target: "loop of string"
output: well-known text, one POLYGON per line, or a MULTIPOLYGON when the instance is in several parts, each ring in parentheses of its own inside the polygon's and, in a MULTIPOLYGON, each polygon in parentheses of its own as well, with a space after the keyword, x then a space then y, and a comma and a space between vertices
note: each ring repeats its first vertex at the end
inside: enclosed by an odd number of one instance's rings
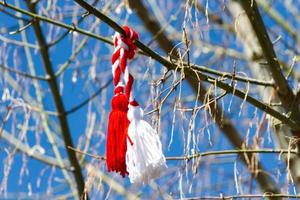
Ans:
POLYGON ((127 26, 124 26, 123 28, 125 32, 125 35, 121 35, 120 33, 116 32, 113 38, 113 41, 115 49, 112 56, 112 71, 114 83, 115 88, 116 87, 121 84, 122 84, 122 79, 124 79, 125 85, 125 93, 128 97, 130 101, 134 101, 133 96, 132 87, 134 80, 133 76, 129 73, 129 70, 127 64, 127 60, 133 58, 137 50, 136 45, 135 47, 134 41, 139 39, 138 35, 134 30, 127 26))

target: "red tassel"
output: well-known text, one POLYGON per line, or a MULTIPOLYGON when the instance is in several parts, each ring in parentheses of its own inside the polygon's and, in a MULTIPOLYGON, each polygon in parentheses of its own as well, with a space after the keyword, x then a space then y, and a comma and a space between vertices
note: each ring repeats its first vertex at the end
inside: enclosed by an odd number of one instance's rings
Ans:
POLYGON ((118 33, 114 34, 114 42, 115 50, 112 56, 112 71, 114 80, 114 84, 116 87, 114 92, 115 94, 111 102, 112 110, 109 115, 108 128, 106 147, 106 161, 108 172, 112 171, 119 172, 123 177, 128 174, 126 164, 127 140, 128 135, 127 134, 128 127, 130 122, 127 117, 128 105, 129 97, 132 96, 131 89, 133 81, 133 77, 129 73, 127 66, 127 59, 132 59, 137 51, 134 41, 138 39, 137 33, 133 30, 126 26, 124 26, 125 36, 118 33), (125 94, 124 93, 124 86, 119 85, 122 81, 121 82, 122 74, 127 86, 125 94))
POLYGON ((108 172, 113 171, 118 172, 124 177, 128 173, 126 169, 126 163, 125 159, 127 148, 126 142, 127 136, 127 130, 130 122, 127 117, 128 105, 128 98, 123 92, 123 88, 118 86, 115 90, 115 95, 112 99, 111 103, 112 109, 109 116, 108 128, 106 148, 106 161, 108 172))

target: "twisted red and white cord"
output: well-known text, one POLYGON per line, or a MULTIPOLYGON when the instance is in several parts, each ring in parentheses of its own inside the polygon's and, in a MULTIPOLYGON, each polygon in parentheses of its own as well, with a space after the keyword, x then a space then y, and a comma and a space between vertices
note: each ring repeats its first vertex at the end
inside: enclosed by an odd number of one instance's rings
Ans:
POLYGON ((112 72, 115 86, 124 79, 126 87, 125 90, 126 95, 129 97, 129 101, 133 101, 132 85, 134 80, 133 76, 129 73, 129 69, 127 65, 127 60, 133 58, 137 50, 134 41, 139 39, 139 37, 137 33, 132 29, 127 26, 124 26, 123 28, 125 32, 125 35, 121 35, 120 33, 116 32, 113 38, 114 45, 115 49, 113 54, 112 57, 112 72))
POLYGON ((131 90, 133 82, 133 77, 129 73, 127 65, 127 59, 131 59, 135 56, 136 48, 134 44, 133 45, 134 40, 138 39, 138 35, 132 30, 128 27, 124 26, 125 35, 115 34, 114 38, 114 42, 115 50, 112 56, 112 71, 114 82, 114 95, 111 101, 111 111, 109 115, 107 134, 106 147, 106 162, 108 171, 114 171, 120 173, 124 177, 128 173, 125 160, 127 148, 127 139, 128 135, 127 132, 129 124, 130 123, 127 117, 128 106, 129 102, 130 96, 133 97, 131 90), (126 84, 125 93, 122 84, 124 78, 126 84))
POLYGON ((152 127, 147 122, 143 120, 143 111, 134 99, 132 88, 134 80, 133 76, 129 73, 129 69, 127 65, 127 60, 133 58, 137 50, 134 41, 139 38, 137 33, 127 26, 124 26, 125 36, 118 33, 115 34, 113 40, 115 49, 112 58, 112 71, 115 89, 119 88, 120 90, 116 91, 112 103, 112 110, 110 121, 110 134, 111 138, 107 152, 111 152, 110 157, 110 162, 108 162, 109 170, 120 172, 123 177, 128 172, 131 183, 132 182, 146 183, 159 176, 162 171, 166 168, 165 158, 163 154, 160 140, 158 135, 152 127), (122 146, 125 137, 126 139, 127 146, 120 151, 119 150, 118 143, 122 146), (122 93, 121 86, 124 78, 125 84, 125 94, 122 93), (112 156, 114 151, 118 157, 117 159, 112 156), (126 172, 124 168, 124 157, 126 164, 126 172), (125 120, 124 116, 124 112, 127 112, 127 116, 125 120), (126 149, 126 155, 122 152, 126 149), (131 122, 127 125, 126 120, 131 122), (126 128, 126 133, 124 133, 124 128, 126 128), (127 96, 126 100, 122 97, 127 96), (127 107, 123 108, 126 103, 127 107), (122 121, 123 123, 117 123, 122 121))

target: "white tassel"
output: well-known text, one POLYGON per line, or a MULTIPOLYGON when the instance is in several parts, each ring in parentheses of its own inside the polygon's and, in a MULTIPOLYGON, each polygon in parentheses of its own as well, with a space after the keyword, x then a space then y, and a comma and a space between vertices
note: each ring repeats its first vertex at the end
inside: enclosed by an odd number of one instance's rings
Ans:
POLYGON ((145 121, 143 120, 143 116, 144 112, 137 104, 134 106, 129 104, 129 109, 127 115, 130 122, 128 129, 128 137, 127 144, 126 161, 127 171, 129 174, 129 178, 131 183, 141 183, 146 184, 152 179, 158 178, 163 170, 167 169, 165 157, 163 155, 161 143, 158 135, 154 129, 145 121))

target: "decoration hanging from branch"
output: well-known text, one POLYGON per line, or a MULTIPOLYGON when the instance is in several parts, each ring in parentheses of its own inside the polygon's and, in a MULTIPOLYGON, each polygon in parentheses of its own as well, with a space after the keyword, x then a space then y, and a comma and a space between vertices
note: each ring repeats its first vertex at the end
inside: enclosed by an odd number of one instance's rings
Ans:
POLYGON ((129 103, 129 109, 127 115, 130 122, 128 129, 128 138, 131 138, 127 142, 126 163, 129 174, 130 181, 133 183, 135 182, 140 183, 148 183, 152 179, 157 178, 166 167, 166 163, 164 155, 163 155, 161 143, 158 135, 154 129, 145 121, 143 120, 143 116, 144 112, 137 102, 135 100, 129 103))
POLYGON ((129 174, 129 178, 132 183, 147 183, 152 179, 157 178, 166 167, 166 161, 162 151, 161 143, 158 135, 154 129, 145 121, 143 119, 143 111, 136 100, 134 98, 132 87, 134 82, 134 78, 129 72, 127 64, 127 60, 133 58, 137 50, 134 41, 139 39, 138 34, 132 29, 125 25, 123 28, 126 34, 115 33, 113 40, 115 49, 112 58, 112 71, 115 89, 111 104, 112 109, 109 116, 107 137, 106 150, 106 158, 107 168, 109 172, 112 171, 119 172, 124 178, 126 174, 129 174), (123 84, 123 79, 125 83, 125 88, 123 84))

